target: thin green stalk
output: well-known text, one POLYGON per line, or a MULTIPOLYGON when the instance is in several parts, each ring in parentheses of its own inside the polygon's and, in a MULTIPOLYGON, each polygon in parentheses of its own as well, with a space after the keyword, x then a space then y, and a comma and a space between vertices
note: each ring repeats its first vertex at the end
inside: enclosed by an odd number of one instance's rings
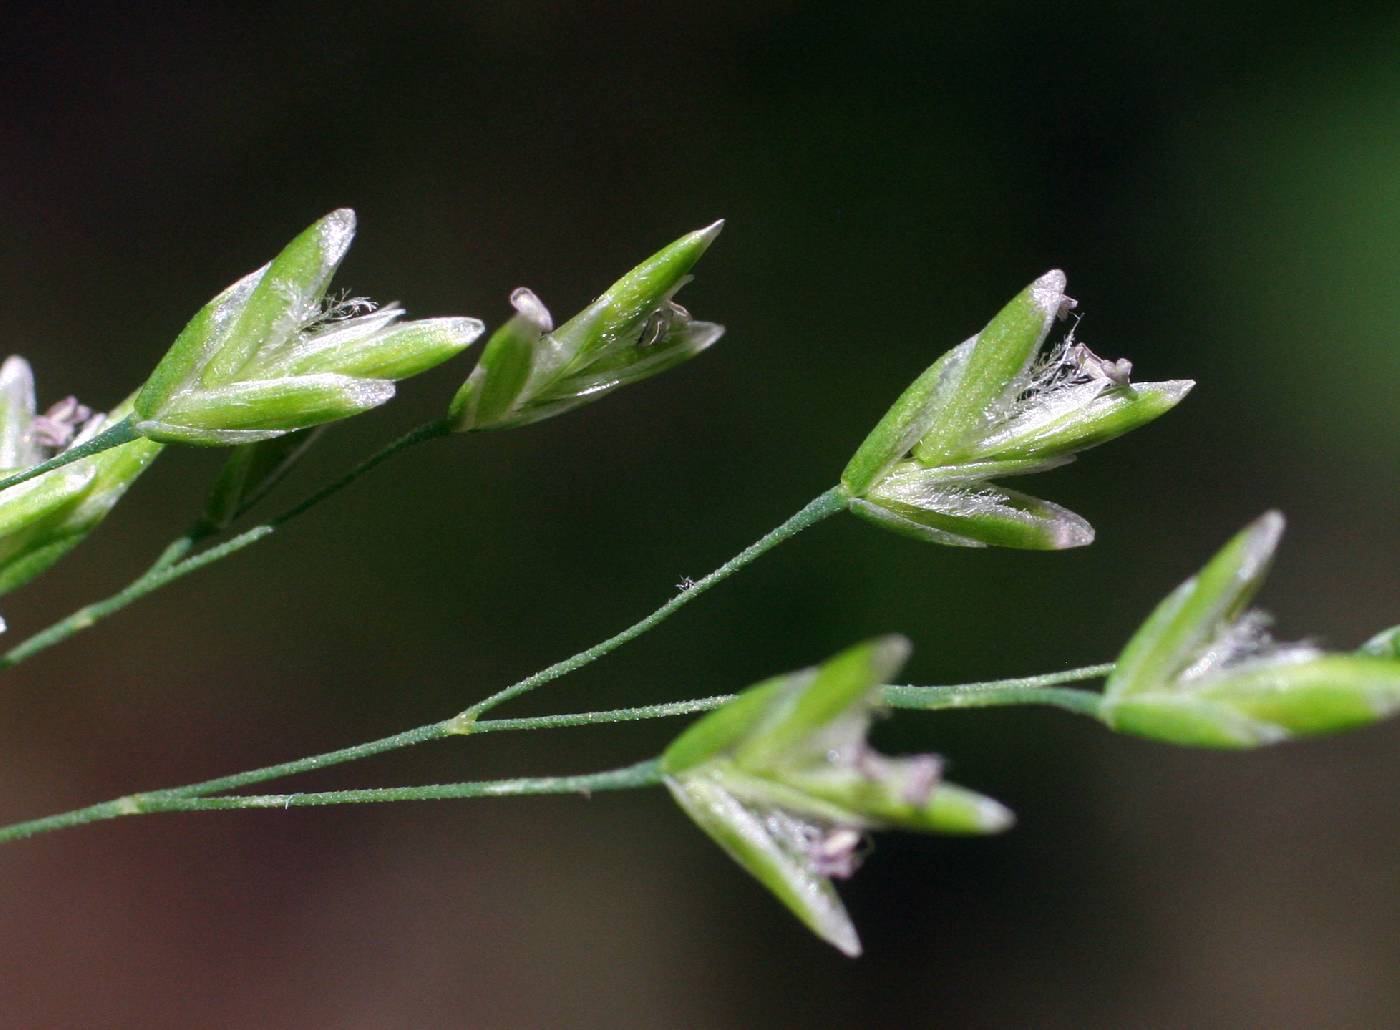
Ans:
POLYGON ((131 442, 141 436, 136 432, 134 419, 129 416, 111 425, 83 443, 70 448, 45 461, 13 474, 0 480, 0 492, 66 465, 131 442))
POLYGON ((37 633, 0 656, 0 670, 16 665, 37 653, 64 641, 156 590, 265 538, 282 526, 340 491, 391 457, 420 443, 445 435, 450 431, 446 420, 438 420, 418 427, 371 455, 340 477, 275 517, 193 557, 186 557, 200 542, 217 532, 216 528, 201 520, 165 548, 153 564, 135 580, 110 597, 87 605, 37 633))
POLYGON ((1054 707, 1092 717, 1098 717, 1102 697, 1093 691, 1050 687, 1014 687, 998 688, 983 684, 979 687, 932 687, 892 686, 885 689, 885 699, 894 708, 933 711, 1020 705, 1041 705, 1054 707))
MULTIPOLYGON (((292 449, 284 454, 276 467, 265 475, 257 485, 243 495, 233 511, 224 516, 215 516, 218 521, 210 521, 208 508, 200 520, 209 526, 209 532, 220 532, 241 518, 281 483, 292 471, 300 460, 330 427, 322 425, 306 431, 292 449)), ((403 441, 411 436, 415 441, 432 437, 422 436, 434 423, 427 423, 412 430, 402 438, 391 442, 392 453, 397 453, 406 446, 403 441)))
POLYGON ((203 529, 204 523, 195 523, 185 534, 168 544, 150 567, 143 573, 143 577, 174 565, 186 557, 189 553, 207 534, 203 529))
POLYGON ((253 809, 288 809, 294 807, 575 793, 586 795, 596 792, 649 787, 662 781, 657 761, 651 760, 619 769, 581 775, 429 785, 418 787, 385 788, 274 795, 202 797, 183 797, 164 794, 137 794, 57 815, 15 824, 0 830, 0 843, 124 816, 170 812, 213 811, 253 809))
POLYGON ((452 431, 450 421, 444 418, 428 422, 413 429, 362 461, 340 477, 267 522, 268 527, 278 528, 331 497, 392 457, 421 443, 449 435, 452 431))
MULTIPOLYGON (((586 777, 304 794, 210 799, 207 795, 340 764, 455 735, 582 726, 676 716, 711 710, 731 699, 729 695, 614 710, 516 719, 479 720, 478 716, 491 707, 592 662, 658 624, 698 594, 728 577, 774 546, 844 507, 843 496, 836 489, 822 494, 787 521, 642 620, 609 639, 510 686, 455 717, 350 747, 179 787, 150 792, 0 829, 0 842, 98 820, 138 813, 483 796, 492 794, 553 792, 578 789, 608 789, 613 780, 586 777), (540 784, 571 784, 546 791, 540 784)), ((1037 676, 943 687, 886 686, 884 699, 894 707, 933 710, 1015 704, 1051 704, 1083 714, 1096 714, 1098 696, 1087 691, 1053 690, 1054 685, 1107 675, 1112 663, 1037 676)), ((277 519, 200 554, 153 572, 127 589, 141 595, 271 533, 277 519)), ((51 632, 53 639, 33 638, 0 660, 11 664, 77 630, 60 623, 51 632)), ((88 624, 136 598, 120 595, 74 615, 88 624)), ((647 776, 656 776, 654 766, 645 763, 631 770, 649 768, 647 776)), ((352 476, 336 484, 337 489, 353 480, 352 476)), ((292 509, 292 518, 309 506, 292 509)))
POLYGON ((64 641, 154 591, 197 570, 220 560, 265 537, 274 531, 267 525, 253 528, 226 542, 176 564, 164 566, 157 565, 117 593, 104 600, 87 605, 32 636, 0 656, 0 670, 13 667, 37 653, 64 641))
POLYGON ((459 718, 465 731, 483 714, 499 705, 580 668, 603 656, 655 627, 691 601, 781 543, 819 522, 845 509, 848 498, 840 488, 833 488, 820 495, 783 523, 703 578, 683 588, 668 601, 649 615, 626 629, 603 641, 501 690, 465 710, 459 718))
POLYGON ((473 724, 472 734, 496 732, 527 731, 609 724, 673 717, 710 711, 733 699, 737 695, 718 695, 685 701, 617 709, 522 718, 481 720, 473 724))
MULTIPOLYGON (((1099 694, 1081 690, 1054 690, 1055 685, 1101 678, 1113 670, 1113 662, 1028 677, 1020 677, 944 686, 915 686, 885 685, 881 698, 890 708, 928 711, 1015 705, 1049 705, 1089 715, 1096 714, 1099 694)), ((479 720, 472 725, 472 733, 544 730, 620 723, 674 717, 711 711, 734 699, 735 695, 716 695, 691 700, 615 709, 520 718, 479 720)), ((452 720, 440 725, 451 727, 452 720)))
POLYGON ((145 792, 144 796, 168 798, 201 796, 240 788, 249 785, 359 760, 383 753, 449 737, 456 734, 454 718, 440 722, 428 724, 375 740, 299 759, 271 765, 174 788, 145 792))
MULTIPOLYGON (((151 792, 140 797, 170 801, 234 789, 280 777, 354 761, 380 753, 448 737, 486 731, 478 727, 478 716, 491 707, 586 665, 659 624, 685 604, 784 541, 845 507, 845 498, 838 488, 821 494, 778 527, 635 624, 607 640, 512 685, 454 717, 358 745, 185 786, 151 792)), ((283 517, 248 531, 219 546, 166 568, 155 570, 109 600, 84 610, 24 643, 0 660, 0 667, 18 662, 127 604, 139 596, 270 533, 283 517)), ((130 798, 82 809, 100 819, 132 813, 112 807, 131 806, 130 798)), ((45 829, 78 824, 64 821, 51 826, 40 820, 23 826, 43 825, 45 829)), ((309 506, 304 504, 292 509, 287 517, 294 517, 309 506)), ((332 486, 338 489, 355 477, 345 477, 332 486)), ((677 706, 663 706, 673 714, 682 714, 677 706)), ((369 461, 358 467, 360 475, 372 465, 369 461)), ((330 494, 324 490, 314 497, 317 502, 330 494)), ((0 842, 7 839, 8 830, 0 830, 0 842)), ((404 437, 395 449, 408 446, 404 437)), ((58 821, 74 816, 54 816, 58 821)))
POLYGON ((1112 672, 1115 664, 1111 662, 1033 676, 942 686, 886 686, 883 697, 890 707, 930 711, 1029 704, 1051 706, 1097 718, 1101 695, 1090 691, 1052 689, 1059 685, 1105 677, 1112 672))
MULTIPOLYGON (((734 695, 721 695, 685 701, 600 711, 508 719, 478 720, 465 725, 461 715, 360 744, 179 787, 149 792, 146 797, 186 797, 212 794, 355 761, 383 753, 454 736, 495 732, 526 731, 608 724, 679 716, 712 710, 732 699, 734 695)), ((957 692, 966 692, 983 700, 982 704, 1047 703, 1034 691, 1046 689, 1035 685, 1080 681, 1105 675, 1112 663, 1051 674, 946 687, 885 687, 885 700, 893 707, 925 710, 974 706, 955 702, 957 692), (998 691, 1024 700, 994 701, 998 691)))
POLYGON ((1113 670, 1116 663, 1106 662, 1049 673, 984 681, 977 681, 945 686, 909 687, 889 687, 886 691, 899 690, 964 691, 1004 691, 1020 688, 1043 688, 1107 677, 1113 670))
MULTIPOLYGON (((213 798, 206 796, 294 774, 324 768, 455 735, 577 727, 672 717, 709 711, 732 699, 734 695, 720 695, 685 701, 610 710, 509 719, 479 720, 466 731, 456 717, 336 751, 173 788, 146 792, 55 815, 0 828, 0 843, 120 816, 160 812, 279 807, 618 789, 655 783, 660 778, 653 761, 592 776, 493 781, 409 788, 394 788, 213 798)), ((894 708, 938 710, 1020 704, 1048 704, 1089 716, 1096 714, 1098 695, 1088 691, 1058 690, 1052 685, 1101 677, 1113 669, 1112 662, 1038 676, 938 687, 885 686, 883 699, 894 708)))
MULTIPOLYGON (((484 702, 454 717, 365 743, 169 790, 153 792, 160 796, 193 796, 235 789, 277 778, 354 761, 381 753, 452 736, 491 731, 482 727, 493 724, 478 722, 477 715, 491 706, 484 702)), ((586 665, 657 624, 699 593, 741 568, 778 543, 840 508, 831 506, 832 491, 822 495, 780 526, 692 587, 673 598, 646 618, 604 642, 516 683, 486 700, 498 703, 586 665)))

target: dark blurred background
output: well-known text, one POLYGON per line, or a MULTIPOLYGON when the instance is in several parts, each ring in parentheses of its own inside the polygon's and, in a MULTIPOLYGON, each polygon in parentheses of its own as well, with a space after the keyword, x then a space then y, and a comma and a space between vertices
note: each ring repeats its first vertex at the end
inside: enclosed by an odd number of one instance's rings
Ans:
MULTIPOLYGON (((753 0, 699 4, 337 4, 7 7, 0 50, 0 332, 35 364, 43 404, 70 392, 106 407, 138 385, 193 310, 332 206, 356 207, 362 231, 338 282, 423 315, 471 313, 499 325, 510 289, 528 283, 564 316, 664 241, 722 215, 730 222, 682 300, 729 335, 701 359, 598 404, 528 430, 438 443, 411 453, 256 549, 179 584, 6 676, 0 722, 4 822, 326 749, 435 719, 619 629, 828 487, 869 426, 911 378, 1046 267, 1066 267, 1091 347, 1135 360, 1140 378, 1196 377, 1200 387, 1175 415, 1034 484, 1097 524, 1095 547, 1056 555, 936 549, 839 518, 787 545, 635 645, 513 707, 512 715, 724 693, 885 630, 912 637, 914 683, 1026 674, 1111 658, 1151 605, 1248 519, 1276 505, 1292 527, 1264 597, 1282 633, 1346 648, 1400 617, 1400 446, 1395 403, 1400 354, 1400 17, 1394 4, 803 4, 753 0)), ((1007 801, 1022 819, 1011 835, 983 841, 887 836, 844 893, 868 951, 853 963, 813 939, 657 793, 311 811, 159 816, 52 835, 0 850, 0 1023, 16 1026, 1392 1026, 1400 999, 1400 725, 1242 756, 1187 752, 1122 738, 1052 710, 901 717, 880 728, 884 747, 944 752, 958 780, 1007 801)), ((3 604, 12 642, 125 583, 190 519, 221 460, 219 452, 169 451, 79 553, 3 604)), ((288 790, 604 769, 655 753, 680 725, 668 723, 457 741, 293 781, 288 790)), ((391 407, 333 430, 268 506, 280 506, 442 407, 471 364, 463 359, 407 384, 391 407)))

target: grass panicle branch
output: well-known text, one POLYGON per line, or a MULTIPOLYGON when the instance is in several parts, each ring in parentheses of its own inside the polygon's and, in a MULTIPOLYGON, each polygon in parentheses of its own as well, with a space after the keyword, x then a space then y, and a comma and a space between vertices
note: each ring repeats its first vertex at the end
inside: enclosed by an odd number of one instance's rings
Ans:
POLYGON ((54 831, 127 816, 177 812, 285 809, 300 807, 576 793, 586 796, 596 792, 635 789, 659 784, 661 777, 655 761, 647 761, 619 769, 580 775, 483 781, 396 788, 378 788, 294 794, 200 797, 164 793, 136 794, 65 813, 0 828, 0 844, 54 831))
MULTIPOLYGON (((654 762, 643 762, 623 770, 580 777, 537 778, 417 787, 210 798, 222 792, 355 761, 383 753, 456 736, 594 726, 676 717, 712 711, 733 700, 736 695, 718 695, 691 700, 608 710, 508 719, 478 720, 465 727, 457 717, 342 749, 173 788, 150 791, 0 828, 0 843, 122 816, 162 812, 226 810, 514 795, 519 794, 585 792, 646 786, 656 782, 654 762)), ((1054 685, 1100 678, 1113 669, 1111 662, 1037 676, 945 686, 884 686, 882 699, 892 708, 932 711, 1003 705, 1047 704, 1085 715, 1094 715, 1099 695, 1090 691, 1058 690, 1054 685)))
POLYGON ((151 566, 136 579, 108 598, 86 605, 0 655, 0 670, 12 667, 113 615, 149 594, 268 537, 281 527, 337 494, 389 459, 419 444, 448 435, 450 431, 447 420, 434 420, 412 430, 383 447, 328 484, 276 516, 192 557, 189 553, 219 530, 201 520, 166 547, 151 566))
POLYGON ((63 451, 44 461, 0 479, 0 493, 13 487, 70 464, 132 442, 141 436, 136 432, 134 419, 128 417, 115 422, 87 440, 63 451))

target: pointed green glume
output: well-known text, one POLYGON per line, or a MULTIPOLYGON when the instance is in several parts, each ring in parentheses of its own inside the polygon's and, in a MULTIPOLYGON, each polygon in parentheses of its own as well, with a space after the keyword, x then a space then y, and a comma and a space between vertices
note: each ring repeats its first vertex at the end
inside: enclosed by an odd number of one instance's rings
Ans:
POLYGON ((1112 701, 1137 693, 1149 691, 1174 678, 1195 660, 1202 646, 1218 635, 1223 625, 1242 613, 1264 579, 1285 526, 1281 514, 1269 511, 1229 541, 1197 575, 1183 584, 1158 606, 1123 650, 1105 686, 1105 697, 1112 701))
POLYGON ((1066 275, 1054 269, 1034 281, 1009 302, 976 337, 950 398, 938 411, 914 450, 915 459, 926 465, 937 465, 968 456, 968 442, 985 423, 987 409, 1005 394, 1009 385, 1025 372, 1065 304, 1066 275))

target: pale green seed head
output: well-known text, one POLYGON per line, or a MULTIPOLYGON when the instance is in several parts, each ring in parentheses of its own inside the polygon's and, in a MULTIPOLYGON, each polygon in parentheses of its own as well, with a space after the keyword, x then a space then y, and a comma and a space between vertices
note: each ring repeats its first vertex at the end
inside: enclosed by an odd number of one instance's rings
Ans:
POLYGON ((379 310, 363 299, 326 300, 328 287, 354 236, 355 213, 342 208, 324 217, 293 239, 272 262, 235 283, 194 315, 135 400, 136 430, 152 440, 214 446, 246 443, 349 417, 388 401, 394 394, 392 382, 419 374, 460 353, 483 331, 475 319, 457 318, 404 322, 398 306, 379 310))
POLYGON ((737 862, 763 884, 816 933, 849 955, 859 952, 858 939, 830 881, 854 873, 864 832, 892 828, 951 833, 988 833, 1003 830, 1013 822, 1009 812, 993 800, 941 781, 941 762, 931 755, 891 758, 872 751, 865 740, 882 682, 897 672, 908 652, 908 642, 892 635, 854 646, 817 667, 763 681, 690 726, 663 754, 661 764, 669 789, 685 811, 737 862))
POLYGON ((1329 655, 1310 645, 1278 645, 1268 637, 1263 616, 1245 610, 1264 579, 1283 530, 1283 516, 1270 511, 1230 540, 1197 575, 1186 581, 1159 604, 1122 652, 1106 685, 1100 716, 1115 730, 1182 745, 1223 748, 1252 747, 1367 725, 1400 710, 1400 659, 1381 650, 1329 655))
POLYGON ((708 348, 723 334, 722 326, 694 320, 672 297, 690 278, 689 272, 718 234, 722 221, 680 238, 627 273, 588 307, 556 329, 545 305, 530 291, 521 287, 511 295, 517 314, 490 338, 477 367, 454 398, 448 413, 456 431, 512 428, 535 423, 596 400, 619 388, 666 371, 708 348))
POLYGON ((1076 514, 1046 501, 996 485, 991 478, 1037 472, 1070 461, 1076 453, 1123 434, 1163 414, 1181 400, 1194 384, 1187 381, 1133 384, 1128 381, 1131 362, 1103 360, 1069 336, 1045 358, 1036 357, 1055 321, 1075 305, 1065 294, 1065 274, 1052 269, 1016 295, 980 333, 944 354, 904 392, 862 443, 842 474, 842 488, 854 513, 885 527, 922 540, 957 546, 998 546, 1043 550, 1081 546, 1093 541, 1093 528, 1076 514))

